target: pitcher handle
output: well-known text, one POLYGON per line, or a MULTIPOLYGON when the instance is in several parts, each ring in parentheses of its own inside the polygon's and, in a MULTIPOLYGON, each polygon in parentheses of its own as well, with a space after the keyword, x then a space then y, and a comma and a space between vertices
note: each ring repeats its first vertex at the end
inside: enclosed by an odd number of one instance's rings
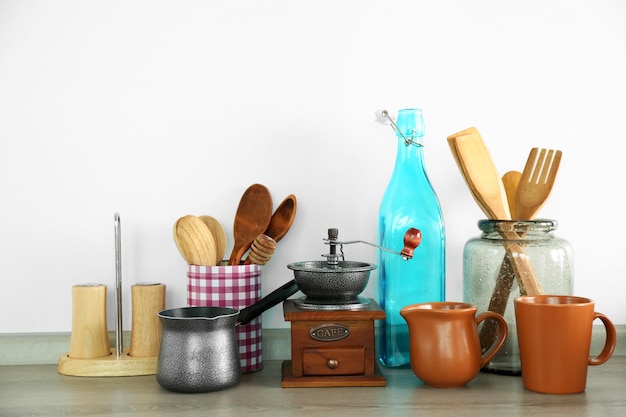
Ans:
POLYGON ((594 319, 600 319, 604 325, 606 333, 606 337, 605 344, 602 351, 597 357, 593 358, 589 358, 588 363, 589 365, 594 366, 600 365, 606 362, 612 355, 616 346, 616 330, 613 323, 603 314, 598 312, 594 312, 594 319))
POLYGON ((480 368, 483 368, 496 354, 500 350, 504 343, 507 337, 508 333, 508 327, 506 322, 502 315, 491 311, 487 311, 478 315, 475 319, 477 325, 488 318, 492 318, 498 322, 498 333, 497 337, 490 346, 485 352, 482 356, 483 359, 480 368))

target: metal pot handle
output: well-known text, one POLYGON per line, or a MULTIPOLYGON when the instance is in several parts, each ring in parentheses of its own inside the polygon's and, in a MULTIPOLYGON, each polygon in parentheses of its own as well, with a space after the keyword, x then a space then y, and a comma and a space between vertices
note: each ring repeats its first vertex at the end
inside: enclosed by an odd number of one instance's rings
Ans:
POLYGON ((241 310, 238 317, 237 324, 247 324, 253 319, 260 315, 265 311, 271 308, 290 297, 292 295, 296 293, 299 289, 294 278, 294 280, 288 282, 261 299, 257 302, 241 310))

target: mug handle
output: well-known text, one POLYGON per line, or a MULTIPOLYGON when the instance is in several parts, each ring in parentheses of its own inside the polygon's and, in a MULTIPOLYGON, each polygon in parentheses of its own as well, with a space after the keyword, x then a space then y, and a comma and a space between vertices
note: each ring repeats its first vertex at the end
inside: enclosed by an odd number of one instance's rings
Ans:
POLYGON ((491 311, 487 311, 478 315, 475 319, 477 325, 488 318, 492 318, 498 322, 498 333, 497 337, 493 342, 490 347, 486 350, 482 357, 483 359, 480 368, 483 368, 496 354, 500 349, 504 343, 507 337, 508 333, 508 327, 506 322, 502 315, 491 311))
POLYGON ((594 358, 589 358, 588 363, 589 365, 594 366, 600 365, 606 362, 612 355, 616 346, 616 330, 613 323, 602 313, 594 312, 594 319, 600 319, 605 327, 606 333, 606 338, 604 348, 598 356, 594 358))

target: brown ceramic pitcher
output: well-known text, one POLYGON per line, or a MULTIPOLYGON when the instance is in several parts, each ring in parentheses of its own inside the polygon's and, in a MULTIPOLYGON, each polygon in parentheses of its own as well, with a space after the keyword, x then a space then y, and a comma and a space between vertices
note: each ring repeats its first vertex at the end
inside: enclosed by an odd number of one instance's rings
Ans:
POLYGON ((502 346, 506 338, 508 330, 506 322, 501 315, 488 311, 476 316, 477 306, 459 302, 433 302, 410 305, 401 309, 400 314, 408 322, 410 346, 410 362, 415 375, 425 383, 435 387, 447 388, 463 386, 475 377, 482 367, 486 365, 502 346), (486 352, 482 355, 477 326, 488 317, 498 321, 498 337, 486 352))

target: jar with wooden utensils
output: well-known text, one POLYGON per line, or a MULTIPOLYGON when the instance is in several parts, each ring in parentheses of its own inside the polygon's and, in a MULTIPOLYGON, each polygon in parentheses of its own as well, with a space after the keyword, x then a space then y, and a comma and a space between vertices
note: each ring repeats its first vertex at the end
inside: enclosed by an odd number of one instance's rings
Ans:
MULTIPOLYGON (((482 234, 469 240, 465 245, 463 259, 464 291, 464 301, 477 306, 479 311, 493 311, 504 316, 509 328, 508 338, 502 348, 482 370, 486 372, 514 375, 520 375, 521 371, 514 306, 514 299, 522 295, 530 295, 520 279, 512 267, 505 248, 512 243, 524 248, 520 253, 532 268, 539 293, 547 294, 571 295, 573 290, 574 270, 573 252, 570 243, 554 234, 558 224, 556 220, 543 219, 527 220, 479 220, 478 226, 482 234), (511 239, 512 235, 518 238, 511 239)), ((486 319, 479 329, 479 333, 482 349, 488 348, 496 337, 497 323, 486 319)))
MULTIPOLYGON (((463 271, 464 279, 464 301, 476 305, 479 311, 487 310, 503 315, 508 325, 508 335, 505 345, 482 370, 498 373, 519 375, 521 371, 513 301, 519 295, 559 294, 570 295, 573 287, 573 259, 571 247, 567 241, 558 238, 552 233, 557 227, 556 220, 537 220, 536 215, 551 193, 562 157, 561 150, 532 148, 530 152, 523 172, 510 171, 500 177, 482 136, 476 127, 470 127, 447 137, 454 159, 472 195, 487 218, 478 222, 482 235, 468 241, 464 249, 463 271)), ((496 337, 497 323, 486 319, 479 330, 482 350, 487 349, 496 337)))

